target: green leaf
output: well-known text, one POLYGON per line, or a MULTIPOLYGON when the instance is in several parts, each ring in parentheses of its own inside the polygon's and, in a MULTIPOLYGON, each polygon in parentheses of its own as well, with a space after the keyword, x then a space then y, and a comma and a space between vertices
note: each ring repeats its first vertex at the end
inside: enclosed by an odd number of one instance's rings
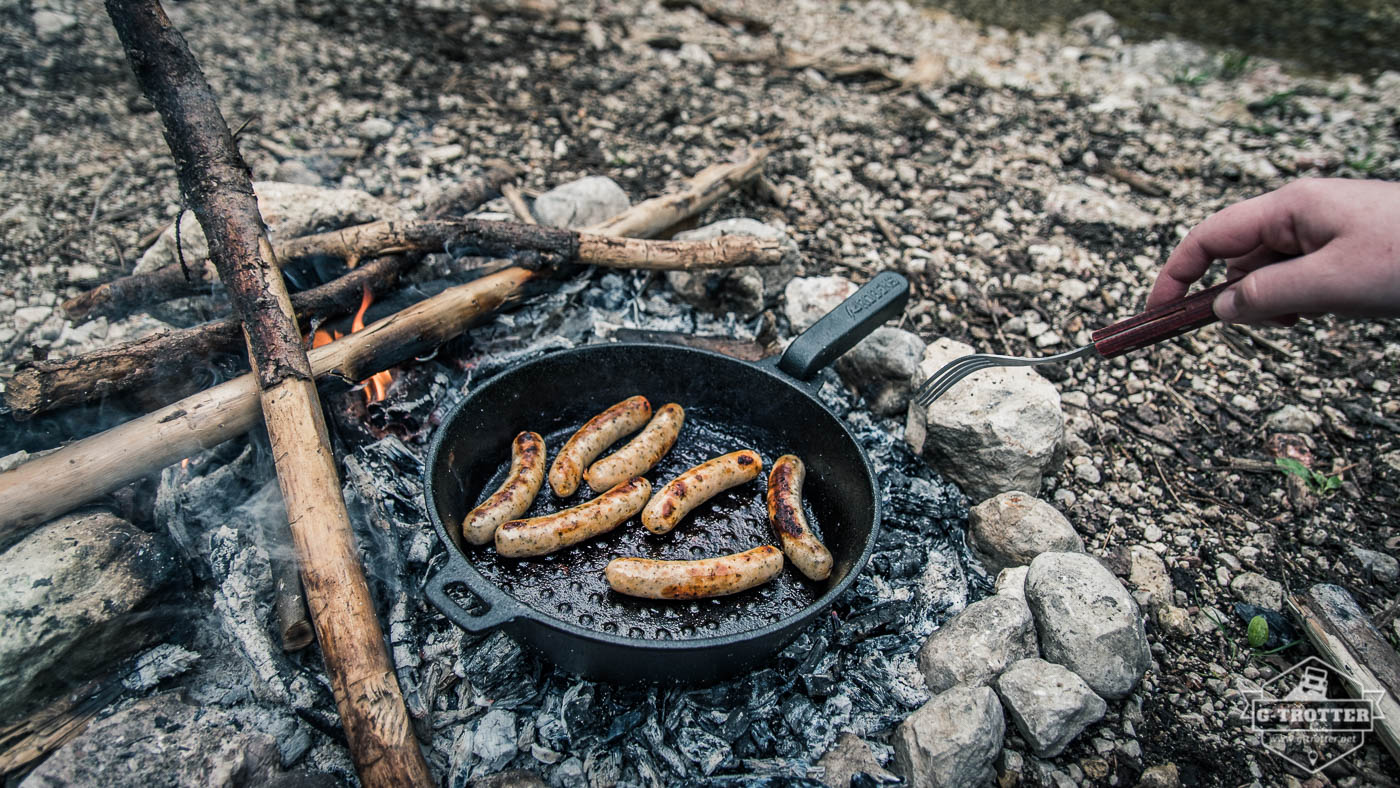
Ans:
POLYGON ((1247 633, 1248 641, 1251 647, 1257 649, 1263 647, 1269 638, 1269 630, 1267 619, 1262 615, 1257 615, 1249 621, 1247 633))
POLYGON ((1299 477, 1306 481, 1310 480, 1311 475, 1311 471, 1299 461, 1291 458, 1280 457, 1276 459, 1276 466, 1282 471, 1299 477))

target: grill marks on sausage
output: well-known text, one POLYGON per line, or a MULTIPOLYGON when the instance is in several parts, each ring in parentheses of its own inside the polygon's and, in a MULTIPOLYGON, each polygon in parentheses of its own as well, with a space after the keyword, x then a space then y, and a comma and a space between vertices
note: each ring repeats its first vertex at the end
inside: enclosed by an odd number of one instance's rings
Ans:
POLYGON ((830 575, 834 562, 830 552, 811 530, 802 507, 801 498, 805 475, 805 466, 799 458, 793 455, 784 455, 775 461, 768 481, 767 504, 769 519, 788 558, 805 575, 813 580, 823 580, 830 575))
POLYGON ((498 554, 509 557, 527 557, 545 555, 613 530, 642 509, 651 493, 651 485, 645 478, 637 477, 623 482, 604 493, 582 504, 548 515, 504 523, 495 531, 495 543, 498 554))
POLYGON ((659 409, 640 433, 616 452, 594 463, 583 476, 592 490, 600 492, 625 479, 644 474, 652 468, 671 450, 677 439, 684 421, 684 409, 676 403, 669 403, 659 409))
POLYGON ((637 395, 617 403, 591 419, 571 437, 560 450, 549 470, 549 483, 558 497, 568 497, 577 490, 585 467, 595 459, 601 452, 621 438, 642 428, 652 416, 650 402, 643 396, 637 395))
POLYGON ((487 544, 492 540, 498 525, 520 516, 529 509, 544 481, 544 440, 539 434, 526 431, 518 434, 512 442, 512 463, 506 479, 496 491, 464 518, 462 526, 463 539, 472 544, 487 544))
POLYGON ((648 503, 642 514, 642 524, 650 531, 658 535, 668 533, 693 509, 723 491, 757 478, 762 468, 761 458, 755 452, 746 449, 713 458, 684 472, 661 488, 648 503))
POLYGON ((715 597, 739 593, 767 582, 781 572, 784 562, 782 552, 770 545, 763 545, 744 552, 707 559, 674 561, 633 558, 614 559, 606 566, 605 575, 611 588, 618 593, 645 598, 683 600, 715 597))

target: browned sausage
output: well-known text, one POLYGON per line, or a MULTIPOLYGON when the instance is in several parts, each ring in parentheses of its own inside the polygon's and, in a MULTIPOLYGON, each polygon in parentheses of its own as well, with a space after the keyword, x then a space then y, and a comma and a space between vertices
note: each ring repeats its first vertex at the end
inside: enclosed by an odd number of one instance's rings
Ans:
POLYGON ((621 483, 610 490, 582 504, 546 516, 506 522, 495 531, 495 544, 499 554, 509 557, 523 557, 544 555, 612 530, 642 509, 651 493, 651 484, 645 478, 637 477, 621 483))
POLYGON ((624 436, 636 431, 646 424, 652 413, 650 402, 644 396, 633 396, 614 405, 591 419, 570 438, 555 457, 548 474, 550 484, 557 496, 566 498, 577 490, 585 467, 604 450, 624 436))
POLYGON ((737 593, 765 583, 782 571, 784 561, 782 552, 770 545, 764 545, 744 552, 701 560, 658 560, 630 557, 611 560, 605 569, 606 579, 613 590, 626 595, 656 599, 692 599, 720 596, 737 593))
POLYGON ((493 494, 464 518, 462 529, 465 540, 473 545, 483 545, 491 542, 497 527, 502 523, 519 517, 528 510, 543 483, 545 464, 545 442, 539 434, 526 431, 517 435, 512 443, 512 463, 505 480, 493 494))
POLYGON ((805 477, 805 467, 802 461, 794 455, 784 455, 774 462, 768 481, 767 494, 767 507, 769 519, 789 560, 810 579, 823 580, 830 575, 833 564, 832 555, 811 530, 802 507, 801 493, 805 477))
POLYGON ((647 504, 641 518, 644 526, 654 534, 664 534, 670 531, 693 509, 720 492, 756 478, 762 470, 762 460, 753 450, 742 450, 711 459, 684 472, 661 488, 647 504))
POLYGON ((608 489, 623 480, 643 474, 656 465, 674 445, 684 421, 684 409, 676 403, 669 403, 658 410, 644 430, 616 452, 594 463, 583 476, 592 490, 599 492, 608 489))

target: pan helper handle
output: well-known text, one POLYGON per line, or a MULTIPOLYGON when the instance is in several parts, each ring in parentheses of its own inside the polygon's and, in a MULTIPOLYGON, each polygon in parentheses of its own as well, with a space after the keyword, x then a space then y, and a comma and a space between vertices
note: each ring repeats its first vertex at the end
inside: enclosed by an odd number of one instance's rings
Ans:
POLYGON ((885 271, 878 274, 795 339, 781 357, 777 368, 798 380, 806 380, 847 351, 889 319, 901 314, 909 298, 910 283, 904 276, 893 271, 885 271))

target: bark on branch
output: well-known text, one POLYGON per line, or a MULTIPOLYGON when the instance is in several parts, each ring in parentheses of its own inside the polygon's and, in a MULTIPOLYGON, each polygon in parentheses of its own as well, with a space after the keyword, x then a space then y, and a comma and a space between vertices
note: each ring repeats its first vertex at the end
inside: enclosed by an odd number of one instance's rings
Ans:
MULTIPOLYGON (((93 402, 132 391, 147 391, 165 381, 187 378, 206 364, 212 355, 243 352, 241 324, 232 318, 183 329, 164 331, 71 358, 31 363, 17 370, 6 389, 4 397, 16 420, 26 420, 47 411, 93 402)), ((341 315, 356 310, 367 286, 375 297, 396 287, 400 275, 421 260, 420 254, 382 256, 329 283, 291 295, 303 331, 312 319, 341 315)))
MULTIPOLYGON (((522 223, 468 220, 392 220, 373 222, 287 240, 276 245, 276 259, 282 264, 313 256, 337 256, 352 264, 382 255, 409 251, 438 252, 446 250, 505 257, 526 256, 530 265, 578 263, 637 269, 694 270, 780 263, 784 251, 778 241, 741 236, 726 236, 708 241, 650 241, 633 238, 604 237, 636 233, 582 233, 522 223)), ((193 294, 203 289, 202 281, 190 284, 176 263, 146 273, 129 275, 105 284, 65 302, 64 308, 74 322, 103 315, 125 314, 134 307, 193 294)))

